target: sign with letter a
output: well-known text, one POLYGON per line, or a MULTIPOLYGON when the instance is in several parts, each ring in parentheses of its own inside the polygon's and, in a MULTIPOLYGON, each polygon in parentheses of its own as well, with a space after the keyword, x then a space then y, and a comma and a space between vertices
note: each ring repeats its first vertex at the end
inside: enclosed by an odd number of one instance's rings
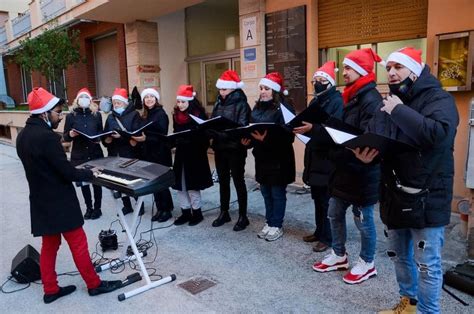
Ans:
POLYGON ((251 46, 253 45, 257 45, 257 16, 250 16, 252 17, 242 18, 241 36, 243 40, 243 47, 251 46))

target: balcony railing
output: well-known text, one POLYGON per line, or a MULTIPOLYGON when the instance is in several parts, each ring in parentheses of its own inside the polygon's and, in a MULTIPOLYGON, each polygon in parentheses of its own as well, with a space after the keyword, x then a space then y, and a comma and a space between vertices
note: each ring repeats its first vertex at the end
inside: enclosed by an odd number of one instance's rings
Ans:
POLYGON ((5 44, 6 46, 7 40, 8 42, 5 26, 1 26, 3 27, 0 27, 0 47, 4 46, 5 44))
POLYGON ((43 22, 46 22, 56 17, 62 13, 66 10, 66 1, 64 0, 42 0, 40 1, 40 5, 41 13, 43 18, 43 22))
POLYGON ((31 30, 31 23, 30 14, 29 10, 27 11, 21 15, 13 19, 12 22, 13 34, 15 38, 31 30))

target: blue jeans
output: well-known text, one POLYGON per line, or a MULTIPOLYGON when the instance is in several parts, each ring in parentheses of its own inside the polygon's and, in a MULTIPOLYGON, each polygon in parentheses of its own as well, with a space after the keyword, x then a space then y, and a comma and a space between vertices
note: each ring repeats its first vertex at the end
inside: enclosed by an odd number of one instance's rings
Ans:
POLYGON ((267 185, 261 184, 260 189, 264 200, 266 211, 265 215, 267 224, 271 227, 276 227, 281 228, 282 226, 285 213, 286 205, 286 185, 277 186, 275 185, 267 185))
POLYGON ((394 263, 397 281, 399 285, 400 295, 418 300, 417 310, 422 313, 440 313, 439 301, 443 282, 441 259, 441 252, 444 240, 444 227, 434 227, 436 228, 412 229, 400 229, 388 230, 387 234, 388 238, 388 248, 387 253, 394 263))
MULTIPOLYGON (((364 206, 360 206, 352 205, 352 210, 354 217, 355 224, 360 232, 361 238, 361 245, 360 256, 365 262, 370 263, 374 260, 376 241, 376 232, 373 215, 374 205, 364 206)), ((351 204, 348 202, 332 196, 329 201, 328 217, 331 225, 332 243, 332 247, 337 256, 343 256, 346 252, 345 246, 346 238, 346 210, 351 204)))

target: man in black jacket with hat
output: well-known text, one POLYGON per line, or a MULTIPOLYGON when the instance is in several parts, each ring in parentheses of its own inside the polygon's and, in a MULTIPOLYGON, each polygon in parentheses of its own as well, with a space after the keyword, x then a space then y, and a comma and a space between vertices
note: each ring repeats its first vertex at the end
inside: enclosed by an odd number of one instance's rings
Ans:
MULTIPOLYGON (((391 94, 384 99, 383 103, 369 124, 368 130, 412 145, 416 150, 381 157, 382 181, 380 200, 380 212, 383 223, 387 226, 388 247, 387 254, 393 259, 400 295, 400 301, 395 308, 381 313, 440 313, 439 304, 442 282, 441 252, 444 240, 444 228, 450 222, 454 167, 453 153, 455 136, 459 118, 453 97, 442 89, 438 80, 430 74, 429 68, 421 62, 421 51, 409 47, 393 52, 387 59, 388 82, 391 94)), ((367 163, 371 163, 378 152, 365 148, 355 149, 356 157, 367 163)))
POLYGON ((87 284, 88 292, 91 296, 112 291, 121 286, 121 281, 101 281, 95 271, 90 258, 86 236, 82 226, 84 222, 75 190, 72 181, 89 181, 98 174, 98 170, 80 170, 73 167, 67 159, 60 142, 60 136, 53 131, 59 124, 62 118, 62 106, 64 102, 42 88, 35 88, 28 96, 28 101, 31 115, 27 122, 25 127, 18 136, 16 145, 18 154, 24 167, 30 190, 30 207, 32 235, 42 237, 42 244, 40 256, 40 269, 44 292, 44 303, 50 303, 63 296, 70 294, 77 288, 73 285, 62 287, 58 286, 57 277, 55 267, 57 252, 61 243, 61 235, 67 241, 75 263, 82 277, 87 284))

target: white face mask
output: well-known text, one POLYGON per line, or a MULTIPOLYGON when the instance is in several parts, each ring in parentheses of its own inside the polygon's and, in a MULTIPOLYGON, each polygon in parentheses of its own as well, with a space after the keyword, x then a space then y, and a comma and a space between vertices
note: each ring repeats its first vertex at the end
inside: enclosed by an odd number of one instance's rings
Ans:
POLYGON ((89 107, 91 102, 92 101, 88 98, 84 98, 86 97, 82 98, 82 97, 78 99, 78 104, 81 108, 85 108, 84 109, 89 107))

